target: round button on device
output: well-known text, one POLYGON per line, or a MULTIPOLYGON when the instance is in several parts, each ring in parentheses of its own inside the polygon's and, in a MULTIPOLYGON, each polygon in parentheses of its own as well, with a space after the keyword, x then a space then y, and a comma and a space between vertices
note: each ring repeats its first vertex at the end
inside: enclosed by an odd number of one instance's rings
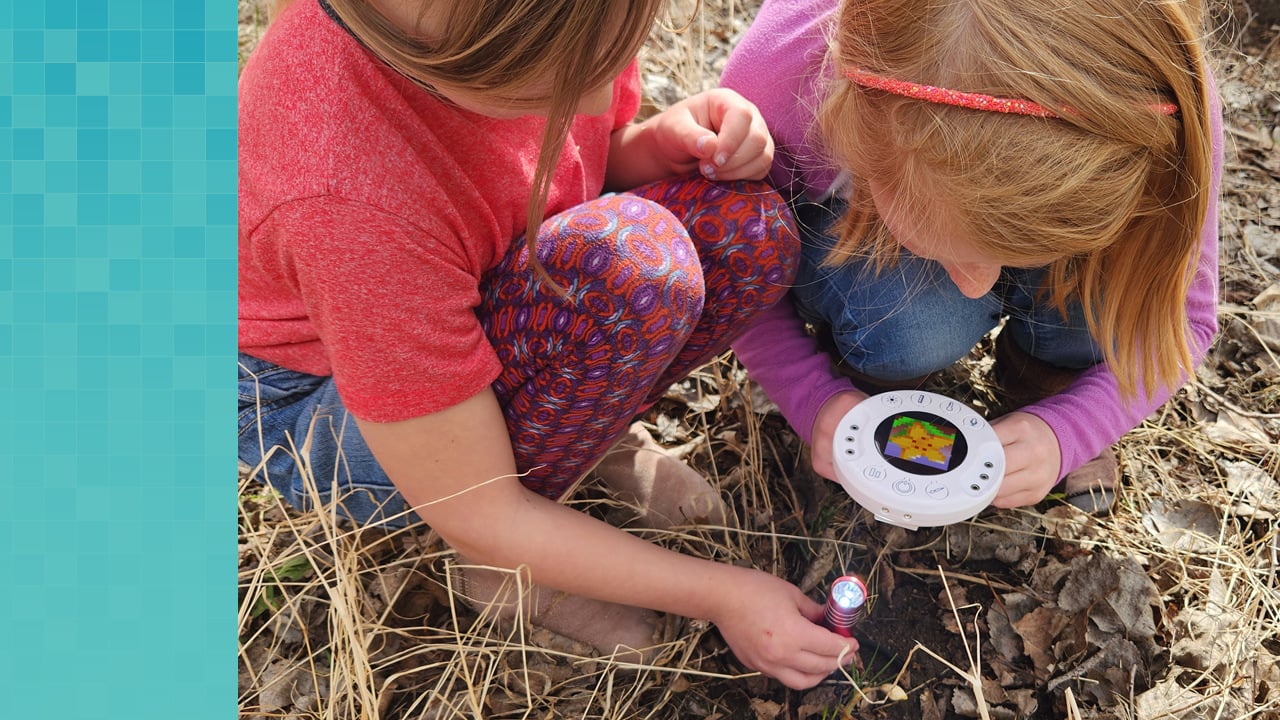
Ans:
POLYGON ((990 504, 999 490, 1005 467, 1004 451, 990 424, 971 408, 939 394, 916 390, 882 393, 858 404, 845 415, 834 438, 834 456, 837 479, 851 497, 881 521, 909 528, 947 525, 973 517, 990 504), (891 483, 882 482, 891 472, 895 478, 891 483))

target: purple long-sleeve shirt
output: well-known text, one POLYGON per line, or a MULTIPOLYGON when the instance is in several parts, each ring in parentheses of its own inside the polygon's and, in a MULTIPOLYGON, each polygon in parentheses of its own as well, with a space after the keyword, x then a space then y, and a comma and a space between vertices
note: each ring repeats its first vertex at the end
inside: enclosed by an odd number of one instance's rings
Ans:
MULTIPOLYGON (((813 140, 813 118, 828 80, 823 74, 828 31, 838 0, 765 0, 756 18, 732 54, 722 74, 721 85, 736 90, 759 107, 775 140, 776 152, 770 179, 786 196, 819 201, 833 194, 840 173, 813 140)), ((760 317, 733 346, 735 353, 804 441, 810 442, 817 413, 831 397, 854 386, 835 371, 829 358, 805 332, 790 302, 782 302, 760 317)), ((1176 387, 1162 388, 1126 403, 1119 394, 1116 377, 1104 363, 1084 371, 1066 390, 1021 409, 1045 421, 1056 435, 1061 451, 1060 475, 1065 475, 1101 453, 1170 398, 1176 387)), ((1210 84, 1213 169, 1208 214, 1200 235, 1200 257, 1186 301, 1193 361, 1202 362, 1217 331, 1218 249, 1217 205, 1223 161, 1221 109, 1212 80, 1210 84)))

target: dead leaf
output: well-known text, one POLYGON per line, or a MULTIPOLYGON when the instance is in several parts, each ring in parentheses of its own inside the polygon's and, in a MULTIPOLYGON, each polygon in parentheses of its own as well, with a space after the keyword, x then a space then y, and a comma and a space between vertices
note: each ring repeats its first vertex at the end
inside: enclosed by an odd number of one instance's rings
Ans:
POLYGON ((825 719, 831 717, 832 709, 842 705, 845 700, 847 689, 836 685, 827 684, 816 687, 804 693, 801 703, 796 710, 797 720, 806 720, 811 717, 825 719))
POLYGON ((782 711, 782 707, 779 703, 769 700, 764 700, 760 698, 751 698, 751 705, 753 712, 754 710, 756 720, 775 720, 782 711))
POLYGON ((981 678, 984 700, 991 704, 1003 704, 1006 698, 1005 687, 994 678, 984 677, 981 678))
POLYGON ((966 687, 957 687, 952 691, 951 698, 952 711, 957 714, 966 717, 979 717, 978 705, 972 690, 966 687))
POLYGON ((1140 719, 1153 718, 1177 718, 1190 717, 1187 712, 1200 704, 1206 699, 1197 692, 1181 685, 1174 679, 1170 678, 1160 682, 1150 689, 1136 697, 1135 702, 1136 717, 1140 719))
POLYGON ((948 555, 958 560, 975 560, 996 559, 1021 571, 1030 572, 1040 557, 1036 539, 1040 524, 1039 518, 1031 513, 998 513, 985 517, 982 523, 970 522, 953 524, 943 529, 948 555))
POLYGON ((316 685, 314 679, 306 666, 285 658, 281 658, 273 662, 264 672, 261 678, 261 688, 259 692, 259 710, 270 714, 293 707, 296 703, 296 699, 316 694, 316 685))
MULTIPOLYGON (((897 585, 897 575, 895 569, 890 565, 885 565, 881 566, 876 572, 873 583, 874 587, 874 594, 873 601, 879 598, 892 598, 897 585)), ((872 608, 874 611, 874 601, 872 608)))
POLYGON ((1234 447, 1242 444, 1249 445, 1257 445, 1267 447, 1273 444, 1266 430, 1258 420, 1235 413, 1225 407, 1219 409, 1216 421, 1208 425, 1204 429, 1205 436, 1214 441, 1225 446, 1234 447))
POLYGON ((1067 576, 1057 601, 1058 606, 1068 613, 1075 613, 1083 611, 1092 606, 1119 585, 1119 562, 1105 554, 1099 553, 1093 555, 1077 558, 1070 564, 1071 572, 1067 576))
POLYGON ((955 609, 964 607, 970 604, 967 595, 967 587, 963 585, 957 585, 941 590, 935 598, 935 603, 938 608, 949 612, 955 609))
POLYGON ((1032 661, 1038 678, 1042 680, 1050 676, 1056 667, 1057 658, 1053 656, 1052 649, 1056 639, 1064 627, 1069 624, 1070 618, 1056 607, 1040 606, 1012 624, 1013 628, 1023 641, 1024 652, 1032 661))
POLYGON ((1022 718, 1027 718, 1034 717, 1038 707, 1038 694, 1036 690, 1029 688, 1020 688, 1007 691, 1007 701, 1011 702, 1017 710, 1017 717, 1022 718))
MULTIPOLYGON (((1250 324, 1261 342, 1273 351, 1280 352, 1280 282, 1268 287, 1253 299, 1253 305, 1256 310, 1252 315, 1250 324)), ((1280 234, 1273 232, 1269 232, 1272 243, 1276 245, 1276 239, 1280 234)), ((1261 233, 1255 233, 1254 243, 1261 238, 1255 237, 1261 233)), ((1258 227, 1250 225, 1246 229, 1258 227)), ((1246 233, 1246 241, 1251 240, 1246 233)))
POLYGON ((933 694, 930 690, 926 689, 920 693, 920 705, 921 709, 920 720, 943 720, 944 717, 942 708, 939 705, 933 694))
POLYGON ((1118 574, 1119 586, 1105 597, 1106 604, 1119 622, 1113 631, 1122 633, 1131 640, 1142 640, 1138 644, 1150 643, 1155 633, 1155 628, 1152 610, 1159 602, 1159 595, 1146 570, 1127 557, 1120 565, 1118 574))
POLYGON ((1280 482, 1261 468, 1247 461, 1224 461, 1220 465, 1225 475, 1225 485, 1235 503, 1233 511, 1240 515, 1266 520, 1274 519, 1280 512, 1280 482))
POLYGON ((1009 593, 1001 597, 1002 602, 993 606, 987 617, 989 632, 989 640, 999 659, 1012 661, 1024 655, 1023 638, 1013 629, 1013 623, 1019 620, 1038 605, 1037 601, 1022 593, 1009 593))
POLYGON ((1083 662, 1047 682, 1045 687, 1052 692, 1058 692, 1069 686, 1080 696, 1087 696, 1103 707, 1112 707, 1122 698, 1129 697, 1132 689, 1130 680, 1135 670, 1144 665, 1137 647, 1131 642, 1121 637, 1112 636, 1097 651, 1083 662))
MULTIPOLYGON (((1032 576, 1029 584, 1032 591, 1047 597, 1056 597, 1062 584, 1072 571, 1072 565, 1054 556, 1047 556, 1036 569, 1032 576)), ((1085 557, 1085 555, 1072 555, 1072 563, 1078 558, 1085 557)), ((1072 513, 1077 516, 1083 515, 1072 508, 1072 513)))
POLYGON ((777 414, 781 412, 777 405, 767 396, 757 383, 751 382, 749 386, 749 394, 751 405, 751 409, 754 413, 762 415, 777 414))
POLYGON ((801 591, 807 594, 816 588, 831 572, 835 565, 837 550, 834 527, 827 527, 814 539, 818 551, 813 557, 805 573, 797 585, 801 591))
POLYGON ((1203 552, 1210 555, 1217 549, 1220 530, 1218 510, 1207 503, 1186 499, 1170 501, 1157 498, 1152 500, 1149 508, 1143 518, 1143 525, 1170 550, 1176 552, 1203 552))

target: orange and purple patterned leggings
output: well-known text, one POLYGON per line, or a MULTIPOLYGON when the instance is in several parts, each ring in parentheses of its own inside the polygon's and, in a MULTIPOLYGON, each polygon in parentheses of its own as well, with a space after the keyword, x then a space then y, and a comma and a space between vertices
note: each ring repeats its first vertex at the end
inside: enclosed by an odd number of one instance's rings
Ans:
POLYGON ((592 467, 639 412, 660 398, 669 386, 724 350, 754 316, 784 296, 793 278, 799 250, 793 219, 778 195, 762 183, 713 183, 694 175, 599 198, 550 219, 540 228, 537 256, 555 282, 568 290, 568 297, 560 297, 530 270, 524 246, 512 251, 486 280, 480 313, 484 328, 505 368, 493 386, 502 406, 525 486, 555 499, 592 467))

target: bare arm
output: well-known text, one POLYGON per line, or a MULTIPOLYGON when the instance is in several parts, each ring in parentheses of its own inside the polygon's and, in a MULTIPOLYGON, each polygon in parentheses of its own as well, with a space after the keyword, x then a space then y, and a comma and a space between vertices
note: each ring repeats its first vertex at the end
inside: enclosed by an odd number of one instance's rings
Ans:
POLYGON ((536 582, 575 594, 713 621, 742 662, 795 688, 811 687, 836 668, 842 651, 846 662, 857 645, 812 623, 821 616, 821 607, 790 584, 765 572, 698 559, 661 548, 532 492, 519 483, 503 416, 493 393, 489 389, 444 411, 396 423, 358 423, 367 443, 411 507, 456 550, 477 562, 510 568, 525 564, 536 582))

